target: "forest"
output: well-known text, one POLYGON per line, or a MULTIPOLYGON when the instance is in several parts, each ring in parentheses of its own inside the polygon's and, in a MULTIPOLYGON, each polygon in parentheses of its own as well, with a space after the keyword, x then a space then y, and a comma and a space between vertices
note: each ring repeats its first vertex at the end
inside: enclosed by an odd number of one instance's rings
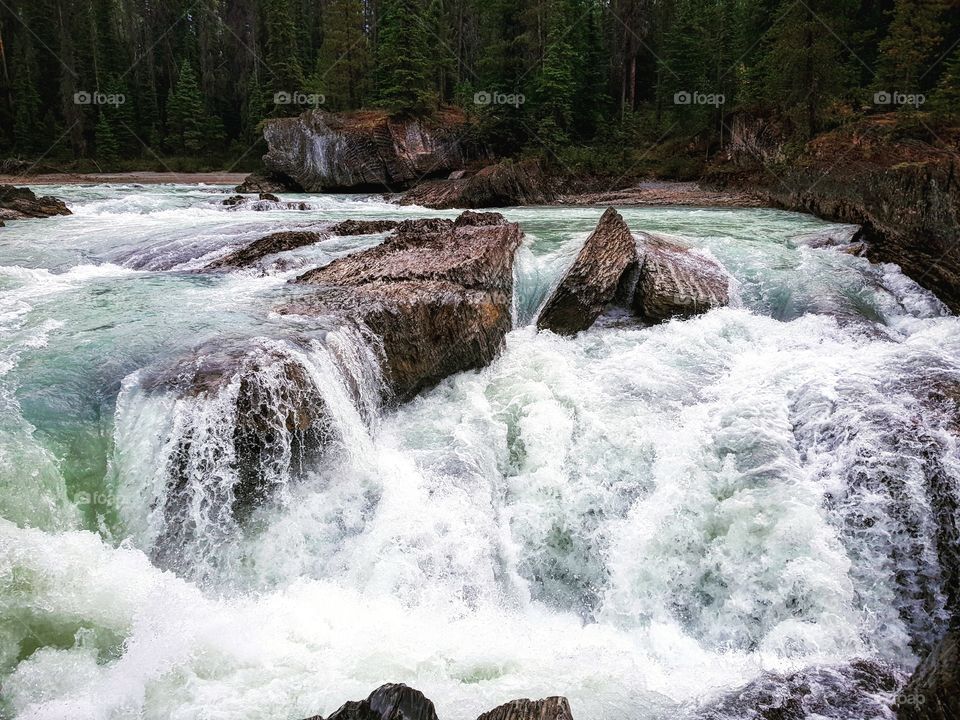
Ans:
POLYGON ((731 112, 773 113, 785 120, 798 142, 864 114, 899 111, 905 126, 954 122, 960 105, 960 3, 955 0, 244 0, 6 0, 0 3, 0 157, 99 169, 153 167, 244 169, 255 166, 265 148, 258 127, 263 120, 316 108, 337 112, 376 107, 398 112, 428 113, 443 105, 458 105, 477 118, 478 138, 500 155, 538 154, 583 167, 617 162, 617 154, 652 143, 704 147, 707 154, 723 144, 731 112))

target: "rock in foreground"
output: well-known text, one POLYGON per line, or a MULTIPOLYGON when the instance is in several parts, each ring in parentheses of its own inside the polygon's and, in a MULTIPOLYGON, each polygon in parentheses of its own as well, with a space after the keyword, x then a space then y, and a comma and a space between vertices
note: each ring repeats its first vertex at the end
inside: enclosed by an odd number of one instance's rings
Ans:
POLYGON ((629 276, 629 270, 636 266, 638 257, 635 241, 622 217, 615 209, 610 208, 605 211, 593 233, 589 236, 574 262, 545 306, 537 321, 538 328, 551 330, 559 334, 573 334, 589 328, 615 297, 623 279, 629 276))
POLYGON ((943 638, 920 664, 907 684, 897 697, 897 720, 954 720, 960 717, 960 630, 954 629, 943 638))
POLYGON ((729 303, 729 279, 723 268, 713 260, 686 247, 642 232, 640 271, 633 302, 634 310, 648 321, 659 322, 678 317, 689 317, 729 303))
POLYGON ((294 282, 316 286, 317 294, 284 311, 309 316, 332 316, 348 323, 361 322, 381 339, 386 365, 386 378, 394 400, 405 401, 454 372, 483 367, 493 360, 512 324, 511 311, 514 255, 523 235, 518 226, 495 214, 484 215, 465 213, 457 220, 405 221, 383 244, 338 260, 303 275, 294 282))
POLYGON ((284 231, 271 234, 259 239, 244 247, 234 251, 213 261, 203 269, 208 270, 216 270, 249 267, 269 255, 288 251, 316 243, 326 237, 324 233, 316 231, 284 231))
POLYGON ((559 696, 552 696, 544 699, 536 700, 522 699, 511 701, 481 715, 477 720, 574 720, 567 699, 559 696))
POLYGON ((61 200, 50 196, 37 197, 29 188, 19 188, 9 185, 0 185, 0 220, 16 220, 30 218, 44 218, 59 215, 71 215, 72 213, 61 200))

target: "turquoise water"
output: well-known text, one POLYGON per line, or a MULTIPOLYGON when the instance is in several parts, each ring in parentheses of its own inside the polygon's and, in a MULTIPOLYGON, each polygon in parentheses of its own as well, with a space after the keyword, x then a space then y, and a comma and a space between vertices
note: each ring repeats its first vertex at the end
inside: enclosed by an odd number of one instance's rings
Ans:
POLYGON ((650 327, 616 316, 571 339, 534 331, 535 313, 602 213, 603 208, 518 208, 503 211, 527 234, 516 263, 515 328, 493 366, 453 377, 401 409, 356 408, 346 384, 376 390, 378 368, 363 339, 341 334, 293 347, 287 338, 310 324, 274 311, 299 291, 286 281, 306 269, 381 241, 382 236, 331 238, 245 271, 212 276, 193 272, 216 257, 277 229, 318 228, 339 219, 455 216, 359 196, 296 196, 309 210, 222 208, 228 188, 184 186, 44 187, 68 202, 74 216, 9 223, 0 234, 0 661, 5 715, 29 718, 299 718, 327 712, 387 681, 406 682, 428 693, 444 719, 467 720, 511 697, 567 694, 578 720, 677 717, 768 670, 785 671, 868 656, 907 670, 917 661, 908 640, 933 637, 944 611, 925 483, 931 457, 954 479, 957 457, 947 421, 922 403, 923 388, 960 378, 960 323, 897 269, 805 243, 813 235, 849 236, 853 229, 782 211, 642 208, 621 211, 631 229, 668 234, 719 260, 735 280, 734 304, 697 318, 650 327), (210 512, 210 492, 230 492, 234 480, 215 451, 232 437, 229 387, 216 397, 182 398, 142 387, 152 369, 212 346, 249 348, 254 356, 285 355, 306 368, 330 408, 336 432, 330 451, 296 477, 277 469, 274 498, 242 525, 210 512), (195 538, 171 551, 162 549, 169 460, 179 438, 202 431, 208 440, 190 459, 195 538), (884 494, 889 475, 903 483, 895 497, 884 494), (919 586, 928 608, 916 613, 919 586))

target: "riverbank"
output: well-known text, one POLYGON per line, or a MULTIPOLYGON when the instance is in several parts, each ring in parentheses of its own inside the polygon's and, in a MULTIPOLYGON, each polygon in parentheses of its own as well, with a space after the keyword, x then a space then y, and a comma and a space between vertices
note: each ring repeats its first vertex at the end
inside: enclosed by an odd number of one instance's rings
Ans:
POLYGON ((214 172, 188 173, 139 171, 122 173, 47 173, 31 175, 0 174, 0 183, 19 186, 127 184, 158 185, 163 184, 223 184, 236 185, 243 181, 247 173, 214 172))

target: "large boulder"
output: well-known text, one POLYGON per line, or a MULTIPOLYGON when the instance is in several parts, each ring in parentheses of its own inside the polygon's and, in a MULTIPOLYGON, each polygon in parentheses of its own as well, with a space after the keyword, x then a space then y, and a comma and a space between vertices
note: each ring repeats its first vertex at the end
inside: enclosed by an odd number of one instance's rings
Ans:
POLYGON ((560 334, 574 334, 590 327, 613 300, 625 277, 629 277, 631 269, 636 267, 638 258, 636 243, 622 217, 614 208, 608 208, 602 216, 596 228, 587 239, 572 265, 544 307, 537 321, 538 328, 551 330, 560 334))
POLYGON ((304 191, 298 183, 288 176, 278 173, 272 173, 261 171, 256 171, 245 178, 243 182, 235 188, 236 192, 253 194, 266 193, 281 193, 288 192, 299 193, 304 191))
POLYGON ((37 197, 34 192, 27 188, 19 188, 9 185, 0 185, 0 220, 16 220, 30 218, 44 218, 59 215, 68 215, 73 214, 60 199, 49 196, 37 197))
POLYGON ((702 720, 806 720, 810 718, 888 718, 889 712, 884 696, 889 697, 896 689, 900 679, 896 671, 883 664, 867 660, 855 660, 848 664, 836 666, 817 666, 789 674, 765 673, 741 689, 730 692, 700 710, 696 717, 702 720))
POLYGON ((399 202, 404 205, 417 205, 436 209, 459 208, 482 208, 545 204, 555 199, 558 195, 538 162, 532 161, 515 162, 504 161, 483 168, 477 172, 448 179, 423 182, 403 194, 399 202))
POLYGON ((539 700, 520 699, 511 701, 481 715, 477 720, 574 720, 566 697, 552 696, 539 700))
MULTIPOLYGON (((460 110, 444 109, 430 117, 390 114, 384 111, 360 111, 349 113, 333 113, 312 109, 296 117, 270 120, 264 124, 264 135, 269 151, 263 158, 267 176, 287 178, 307 192, 394 190, 406 187, 423 178, 445 175, 461 167, 467 153, 464 139, 470 126, 466 116, 460 110)), ((240 187, 255 185, 252 179, 240 187)), ((256 183, 258 189, 264 185, 256 183)))
POLYGON ((454 372, 482 367, 493 360, 512 324, 511 313, 514 254, 523 236, 518 226, 493 213, 488 217, 467 212, 456 220, 404 221, 383 244, 341 259, 302 275, 294 282, 317 287, 316 294, 287 308, 284 312, 340 318, 344 322, 360 322, 376 334, 382 343, 389 389, 394 400, 405 401, 454 372))
MULTIPOLYGON (((419 691, 402 684, 385 684, 377 689, 363 701, 348 701, 325 720, 438 720, 433 703, 419 691)), ((322 716, 316 715, 306 720, 324 720, 322 716)))
POLYGON ((898 720, 955 720, 960 717, 960 628, 954 628, 935 646, 927 657, 921 662, 904 688, 898 695, 896 707, 898 720))
POLYGON ((633 309, 648 321, 659 322, 678 317, 689 317, 729 303, 729 276, 720 265, 708 257, 691 249, 663 238, 645 233, 638 233, 641 239, 639 276, 633 299, 633 309))
POLYGON ((343 236, 355 236, 373 234, 377 234, 390 231, 396 228, 400 221, 388 220, 362 220, 348 219, 332 225, 329 230, 332 235, 343 236))

